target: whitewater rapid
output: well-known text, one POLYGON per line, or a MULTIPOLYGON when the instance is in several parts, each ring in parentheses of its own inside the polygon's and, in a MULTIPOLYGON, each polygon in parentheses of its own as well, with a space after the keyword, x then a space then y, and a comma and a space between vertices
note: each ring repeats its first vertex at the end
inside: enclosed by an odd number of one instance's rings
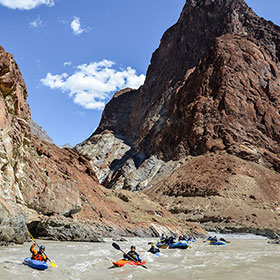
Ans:
POLYGON ((112 247, 112 239, 107 239, 105 243, 88 243, 39 241, 39 244, 46 244, 46 253, 57 266, 55 269, 51 267, 44 271, 38 271, 22 264, 24 258, 30 256, 29 249, 31 243, 4 248, 0 248, 0 280, 13 280, 17 279, 26 280, 36 279, 45 280, 64 280, 113 279, 117 280, 130 279, 175 280, 180 279, 237 280, 275 280, 280 279, 280 245, 267 244, 267 240, 254 237, 240 235, 230 239, 231 243, 225 246, 212 246, 202 240, 191 243, 192 248, 185 250, 172 249, 161 250, 161 254, 159 257, 146 252, 149 247, 148 242, 156 240, 136 238, 131 239, 127 242, 117 242, 124 251, 128 250, 131 244, 135 244, 141 256, 146 262, 147 270, 141 267, 131 266, 109 269, 112 265, 112 261, 116 261, 122 257, 122 253, 112 247))

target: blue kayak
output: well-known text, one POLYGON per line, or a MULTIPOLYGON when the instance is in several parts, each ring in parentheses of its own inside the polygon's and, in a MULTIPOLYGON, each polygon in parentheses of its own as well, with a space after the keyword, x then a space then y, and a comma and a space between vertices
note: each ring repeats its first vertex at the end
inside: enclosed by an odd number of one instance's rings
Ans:
POLYGON ((29 266, 35 269, 42 270, 44 270, 48 268, 48 264, 47 263, 43 261, 33 260, 29 257, 30 258, 25 258, 24 260, 24 264, 29 266))
POLYGON ((226 245, 226 242, 222 241, 218 241, 214 242, 210 242, 210 245, 226 245))
POLYGON ((158 242, 156 245, 156 247, 163 249, 166 249, 168 245, 164 243, 158 242))
POLYGON ((189 243, 185 241, 178 241, 174 243, 169 246, 169 249, 177 249, 175 248, 180 249, 187 249, 189 247, 189 243))

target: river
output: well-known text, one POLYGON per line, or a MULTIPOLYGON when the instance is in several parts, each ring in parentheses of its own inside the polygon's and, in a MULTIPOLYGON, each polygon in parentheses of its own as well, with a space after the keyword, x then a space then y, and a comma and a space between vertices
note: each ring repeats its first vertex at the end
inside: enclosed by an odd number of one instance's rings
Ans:
MULTIPOLYGON (((161 250, 161 256, 156 256, 146 252, 140 252, 141 257, 148 262, 146 264, 147 269, 140 267, 125 265, 127 266, 121 268, 107 269, 112 266, 112 261, 116 261, 122 257, 121 252, 113 248, 111 239, 106 239, 106 243, 86 243, 39 241, 39 244, 44 244, 46 247, 46 253, 57 266, 56 268, 51 267, 44 271, 38 271, 22 264, 24 258, 30 256, 29 249, 31 243, 27 243, 4 248, 0 248, 0 280, 13 280, 17 279, 24 280, 38 279, 43 280, 81 280, 96 279, 100 280, 104 279, 136 279, 167 280, 194 279, 201 280, 205 279, 210 280, 268 280, 276 280, 280 279, 280 245, 267 244, 267 240, 258 238, 253 236, 241 236, 230 238, 231 243, 224 246, 212 246, 202 240, 191 243, 192 248, 185 250, 171 249, 161 250)), ((138 251, 146 251, 149 247, 148 243, 152 239, 145 239, 135 238, 128 241, 130 242, 117 242, 124 251, 128 250, 131 244, 135 244, 138 251)))

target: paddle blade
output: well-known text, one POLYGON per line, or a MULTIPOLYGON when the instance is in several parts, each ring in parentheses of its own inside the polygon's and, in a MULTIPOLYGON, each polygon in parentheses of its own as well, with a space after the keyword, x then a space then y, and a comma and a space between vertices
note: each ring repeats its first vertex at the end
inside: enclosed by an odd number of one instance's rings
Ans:
POLYGON ((149 269, 144 265, 139 265, 146 269, 149 269))
POLYGON ((113 242, 112 245, 115 249, 120 250, 121 250, 119 245, 113 242))
POLYGON ((50 263, 52 267, 56 267, 57 265, 51 261, 49 260, 50 263))

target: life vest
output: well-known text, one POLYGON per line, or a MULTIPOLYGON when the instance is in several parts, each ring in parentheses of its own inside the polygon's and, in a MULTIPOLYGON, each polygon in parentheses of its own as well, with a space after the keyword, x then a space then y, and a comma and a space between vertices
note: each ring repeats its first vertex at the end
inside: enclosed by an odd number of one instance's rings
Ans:
POLYGON ((127 255, 137 260, 138 260, 138 256, 140 256, 135 252, 129 252, 127 255))
POLYGON ((154 247, 151 247, 149 251, 149 252, 154 253, 160 252, 159 251, 159 249, 154 247))
POLYGON ((140 258, 138 253, 134 251, 132 251, 128 252, 128 253, 124 255, 124 257, 130 260, 131 260, 131 258, 136 261, 140 261, 141 263, 141 258, 140 258))
POLYGON ((39 253, 37 253, 37 254, 32 256, 31 259, 41 261, 45 260, 44 259, 43 255, 39 253))

